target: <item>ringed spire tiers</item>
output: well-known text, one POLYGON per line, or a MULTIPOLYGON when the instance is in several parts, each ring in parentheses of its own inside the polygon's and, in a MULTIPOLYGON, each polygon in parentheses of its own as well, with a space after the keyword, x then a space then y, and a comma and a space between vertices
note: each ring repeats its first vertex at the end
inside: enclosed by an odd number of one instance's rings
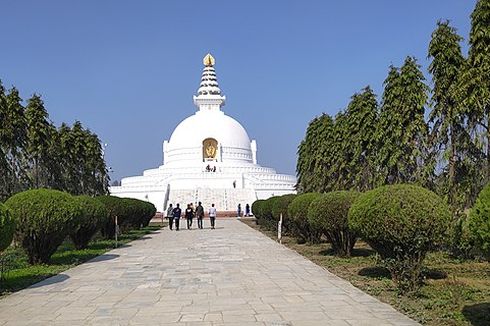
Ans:
POLYGON ((221 95, 221 90, 218 83, 216 73, 214 66, 215 64, 215 59, 209 52, 203 59, 204 66, 200 83, 197 96, 193 96, 194 104, 201 110, 219 110, 225 103, 226 97, 221 95))

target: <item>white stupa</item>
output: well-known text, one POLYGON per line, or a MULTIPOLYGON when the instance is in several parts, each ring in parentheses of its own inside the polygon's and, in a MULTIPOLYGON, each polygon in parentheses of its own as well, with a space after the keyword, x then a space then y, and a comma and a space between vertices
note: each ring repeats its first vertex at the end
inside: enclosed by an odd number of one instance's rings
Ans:
POLYGON ((265 199, 275 195, 295 193, 296 177, 277 173, 274 169, 260 166, 257 162, 257 145, 255 140, 251 141, 246 131, 240 123, 222 111, 226 97, 222 95, 218 84, 214 65, 215 59, 209 54, 204 57, 204 67, 198 94, 192 98, 198 109, 195 114, 183 120, 172 133, 170 140, 163 142, 163 165, 154 169, 145 170, 142 176, 127 177, 121 180, 121 186, 110 187, 110 194, 121 197, 128 197, 151 201, 161 212, 170 204, 182 204, 201 202, 208 208, 213 202, 219 211, 234 211, 240 203, 243 210, 247 203, 251 205, 256 199, 265 199))

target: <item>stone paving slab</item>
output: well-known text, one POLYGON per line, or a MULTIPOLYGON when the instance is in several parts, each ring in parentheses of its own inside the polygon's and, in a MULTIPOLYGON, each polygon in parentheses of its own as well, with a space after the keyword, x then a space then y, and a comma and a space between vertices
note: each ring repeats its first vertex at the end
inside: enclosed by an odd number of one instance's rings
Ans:
POLYGON ((387 305, 370 296, 291 250, 273 241, 259 232, 236 220, 219 220, 217 229, 171 231, 164 229, 133 242, 125 247, 116 249, 54 277, 50 278, 0 300, 0 325, 186 325, 293 326, 334 325, 338 326, 377 325, 419 325, 387 305))

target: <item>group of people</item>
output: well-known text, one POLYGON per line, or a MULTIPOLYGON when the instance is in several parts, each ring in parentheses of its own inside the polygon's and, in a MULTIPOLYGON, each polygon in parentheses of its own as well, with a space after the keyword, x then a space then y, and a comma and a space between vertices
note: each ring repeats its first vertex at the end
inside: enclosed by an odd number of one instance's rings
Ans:
MULTIPOLYGON (((250 207, 251 206, 247 203, 245 207, 245 216, 247 217, 251 215, 250 207)), ((237 211, 237 216, 240 217, 241 217, 243 213, 242 210, 241 204, 238 204, 237 211)))
MULTIPOLYGON (((167 217, 169 221, 169 226, 170 230, 173 230, 175 224, 175 230, 178 231, 180 226, 180 221, 181 217, 185 218, 187 222, 187 229, 191 229, 193 222, 194 217, 197 219, 198 227, 199 229, 203 229, 203 219, 205 214, 204 209, 200 201, 194 210, 193 204, 188 204, 183 214, 179 204, 174 207, 170 204, 167 210, 167 217)), ((211 225, 211 229, 215 229, 215 222, 217 211, 214 204, 212 204, 208 211, 211 225)))

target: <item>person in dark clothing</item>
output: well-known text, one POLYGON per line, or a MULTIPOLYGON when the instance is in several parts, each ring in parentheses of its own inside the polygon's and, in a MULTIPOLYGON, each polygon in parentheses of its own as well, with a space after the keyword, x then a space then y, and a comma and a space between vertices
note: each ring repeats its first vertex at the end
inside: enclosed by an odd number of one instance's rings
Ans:
POLYGON ((187 223, 187 229, 191 229, 193 217, 194 213, 192 208, 190 203, 189 205, 188 203, 187 208, 185 211, 185 216, 187 223))
POLYGON ((176 231, 180 230, 179 229, 180 219, 182 211, 181 210, 179 206, 179 204, 177 204, 173 211, 173 215, 176 231))
POLYGON ((245 216, 248 216, 246 217, 250 216, 250 205, 247 203, 245 207, 245 216))
POLYGON ((198 227, 199 229, 203 229, 203 225, 204 209, 201 202, 199 202, 195 212, 197 219, 198 227))
POLYGON ((167 210, 167 216, 169 223, 169 227, 171 231, 173 228, 173 224, 174 220, 173 215, 173 208, 172 204, 170 204, 167 210))

